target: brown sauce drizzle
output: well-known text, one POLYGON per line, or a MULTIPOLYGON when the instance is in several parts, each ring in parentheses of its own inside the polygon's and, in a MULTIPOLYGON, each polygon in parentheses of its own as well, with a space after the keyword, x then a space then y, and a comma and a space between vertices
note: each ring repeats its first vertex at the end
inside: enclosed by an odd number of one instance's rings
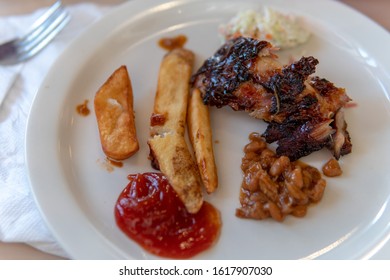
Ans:
POLYGON ((84 100, 84 103, 77 105, 76 108, 77 113, 82 116, 88 116, 90 113, 90 109, 88 108, 88 104, 89 100, 85 99, 87 100, 84 100))
POLYGON ((179 35, 175 37, 165 37, 160 39, 158 43, 159 46, 164 49, 169 51, 173 50, 177 48, 182 48, 185 44, 187 41, 187 37, 184 35, 179 35))

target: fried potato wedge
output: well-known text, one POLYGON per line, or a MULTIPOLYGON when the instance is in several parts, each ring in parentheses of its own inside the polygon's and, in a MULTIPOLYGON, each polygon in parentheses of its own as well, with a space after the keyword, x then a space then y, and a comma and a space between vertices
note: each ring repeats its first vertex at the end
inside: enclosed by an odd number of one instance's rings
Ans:
POLYGON ((185 206, 188 212, 193 213, 198 212, 202 205, 203 201, 203 196, 201 187, 201 183, 196 164, 193 159, 184 137, 176 133, 168 133, 164 135, 157 135, 150 139, 148 142, 152 156, 157 162, 161 172, 165 175, 185 206))
POLYGON ((189 82, 192 72, 194 60, 194 55, 191 51, 180 48, 169 52, 165 55, 161 63, 160 68, 153 112, 150 121, 151 126, 150 131, 150 138, 148 142, 150 149, 150 157, 154 166, 159 168, 163 172, 189 212, 194 213, 198 212, 203 203, 202 184, 201 179, 196 164, 188 147, 185 138, 186 120, 190 86, 189 82))
POLYGON ((121 66, 115 71, 99 89, 96 93, 94 100, 94 106, 99 132, 101 144, 103 150, 107 157, 116 160, 123 160, 130 157, 139 150, 139 144, 137 139, 133 105, 133 94, 131 82, 126 66, 121 66))
POLYGON ((189 103, 187 121, 190 141, 191 141, 198 167, 203 183, 207 193, 212 193, 217 189, 218 183, 218 178, 214 155, 212 137, 212 133, 210 121, 209 110, 207 106, 203 104, 201 94, 199 90, 195 88, 192 92, 189 103))
POLYGON ((189 94, 189 80, 191 76, 194 62, 194 55, 191 51, 180 48, 167 53, 161 62, 158 80, 157 90, 155 98, 154 108, 151 120, 151 125, 152 127, 151 134, 154 135, 162 134, 168 131, 172 132, 174 131, 181 135, 185 135, 186 118, 189 94))

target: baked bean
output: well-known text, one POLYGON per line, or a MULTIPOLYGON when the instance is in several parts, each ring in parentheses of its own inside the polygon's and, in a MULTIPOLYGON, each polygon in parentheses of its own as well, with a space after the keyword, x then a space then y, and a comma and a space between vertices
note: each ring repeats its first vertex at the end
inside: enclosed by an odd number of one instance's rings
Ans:
POLYGON ((341 175, 342 174, 342 170, 340 166, 338 161, 336 159, 332 158, 322 167, 322 170, 325 176, 330 177, 336 177, 341 175))
POLYGON ((260 160, 259 158, 262 168, 268 170, 273 163, 276 159, 275 154, 274 152, 268 149, 263 149, 260 155, 260 160))
POLYGON ((284 218, 284 217, 281 211, 277 205, 271 201, 269 201, 269 202, 265 204, 265 209, 268 209, 269 212, 271 217, 274 219, 278 221, 282 221, 284 218))
POLYGON ((281 156, 281 157, 276 159, 271 166, 270 171, 270 175, 273 176, 277 177, 278 176, 284 171, 285 171, 288 166, 289 166, 290 162, 289 158, 285 156, 281 156))
POLYGON ((300 189, 298 186, 290 182, 286 182, 285 186, 286 186, 288 191, 292 198, 293 198, 298 202, 305 202, 308 200, 308 196, 302 191, 300 189))
POLYGON ((307 205, 298 205, 300 206, 296 206, 291 213, 293 216, 298 217, 304 217, 306 215, 307 211, 307 205))
POLYGON ((265 193, 259 192, 255 192, 251 194, 249 199, 251 200, 249 201, 259 202, 264 204, 265 203, 269 200, 266 195, 263 194, 265 193))
POLYGON ((269 217, 269 213, 264 210, 266 209, 263 208, 261 203, 257 202, 255 203, 249 207, 236 209, 236 216, 241 218, 260 219, 265 219, 269 217))
POLYGON ((319 180, 309 192, 309 197, 313 202, 317 202, 321 200, 326 186, 326 181, 322 179, 320 180, 319 180))
POLYGON ((241 166, 244 176, 240 192, 240 201, 241 207, 236 210, 236 216, 241 218, 260 219, 265 219, 270 217, 277 221, 283 221, 287 215, 292 215, 297 217, 301 217, 305 216, 309 205, 314 202, 319 202, 322 198, 326 186, 326 182, 322 177, 320 172, 314 167, 308 165, 300 161, 291 162, 287 156, 277 156, 275 152, 267 148, 267 145, 259 133, 252 133, 249 137, 250 142, 244 147, 244 155, 241 166))
POLYGON ((302 172, 304 188, 309 188, 311 186, 313 179, 310 172, 309 171, 304 169, 302 172))
POLYGON ((281 206, 281 210, 283 214, 287 215, 291 213, 293 210, 296 204, 294 200, 290 195, 286 194, 281 194, 279 198, 280 202, 279 205, 281 206))
POLYGON ((258 180, 259 178, 259 188, 269 199, 273 201, 277 201, 278 197, 278 187, 279 187, 277 183, 273 181, 271 177, 264 171, 261 171, 257 174, 259 175, 258 180))
POLYGON ((244 188, 249 191, 253 192, 257 190, 259 186, 259 180, 257 174, 258 173, 250 173, 250 172, 245 176, 244 181, 243 188, 244 188))
POLYGON ((266 148, 266 146, 264 142, 253 141, 255 142, 251 142, 244 147, 244 152, 247 153, 253 152, 258 153, 260 151, 261 151, 266 148))
POLYGON ((265 141, 263 141, 263 138, 260 133, 256 132, 252 132, 249 136, 249 140, 252 142, 263 142, 265 144, 264 147, 265 149, 266 145, 265 141))
POLYGON ((301 167, 298 165, 290 172, 288 172, 287 180, 293 185, 298 188, 301 189, 303 186, 304 185, 302 171, 301 167))

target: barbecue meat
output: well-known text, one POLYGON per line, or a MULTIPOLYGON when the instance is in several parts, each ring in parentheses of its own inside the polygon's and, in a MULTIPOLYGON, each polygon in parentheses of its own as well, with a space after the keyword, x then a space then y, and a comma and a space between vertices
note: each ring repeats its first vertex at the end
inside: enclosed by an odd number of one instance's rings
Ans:
POLYGON ((250 38, 239 37, 226 42, 212 57, 208 58, 191 79, 192 87, 197 88, 201 91, 204 103, 211 106, 222 107, 227 105, 236 110, 243 110, 247 112, 253 117, 266 121, 269 125, 263 135, 268 143, 277 142, 277 155, 287 155, 292 161, 325 147, 329 148, 337 159, 342 155, 350 153, 352 146, 343 113, 343 107, 351 100, 347 95, 344 89, 337 87, 326 79, 312 76, 319 61, 313 57, 303 57, 298 61, 286 66, 281 65, 274 53, 275 50, 270 43, 250 38))

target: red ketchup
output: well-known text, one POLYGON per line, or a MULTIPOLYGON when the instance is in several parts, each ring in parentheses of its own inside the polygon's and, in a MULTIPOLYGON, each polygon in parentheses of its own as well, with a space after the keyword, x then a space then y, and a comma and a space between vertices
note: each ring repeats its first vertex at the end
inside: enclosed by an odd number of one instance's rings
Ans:
POLYGON ((133 174, 128 176, 130 182, 120 195, 115 206, 115 216, 117 224, 124 233, 139 244, 146 250, 154 254, 162 257, 183 259, 192 257, 197 254, 207 249, 214 244, 219 235, 221 226, 220 216, 218 210, 208 203, 204 202, 202 207, 198 213, 194 214, 188 213, 184 205, 178 197, 176 193, 170 185, 166 177, 161 173, 146 173, 142 174, 133 174))

